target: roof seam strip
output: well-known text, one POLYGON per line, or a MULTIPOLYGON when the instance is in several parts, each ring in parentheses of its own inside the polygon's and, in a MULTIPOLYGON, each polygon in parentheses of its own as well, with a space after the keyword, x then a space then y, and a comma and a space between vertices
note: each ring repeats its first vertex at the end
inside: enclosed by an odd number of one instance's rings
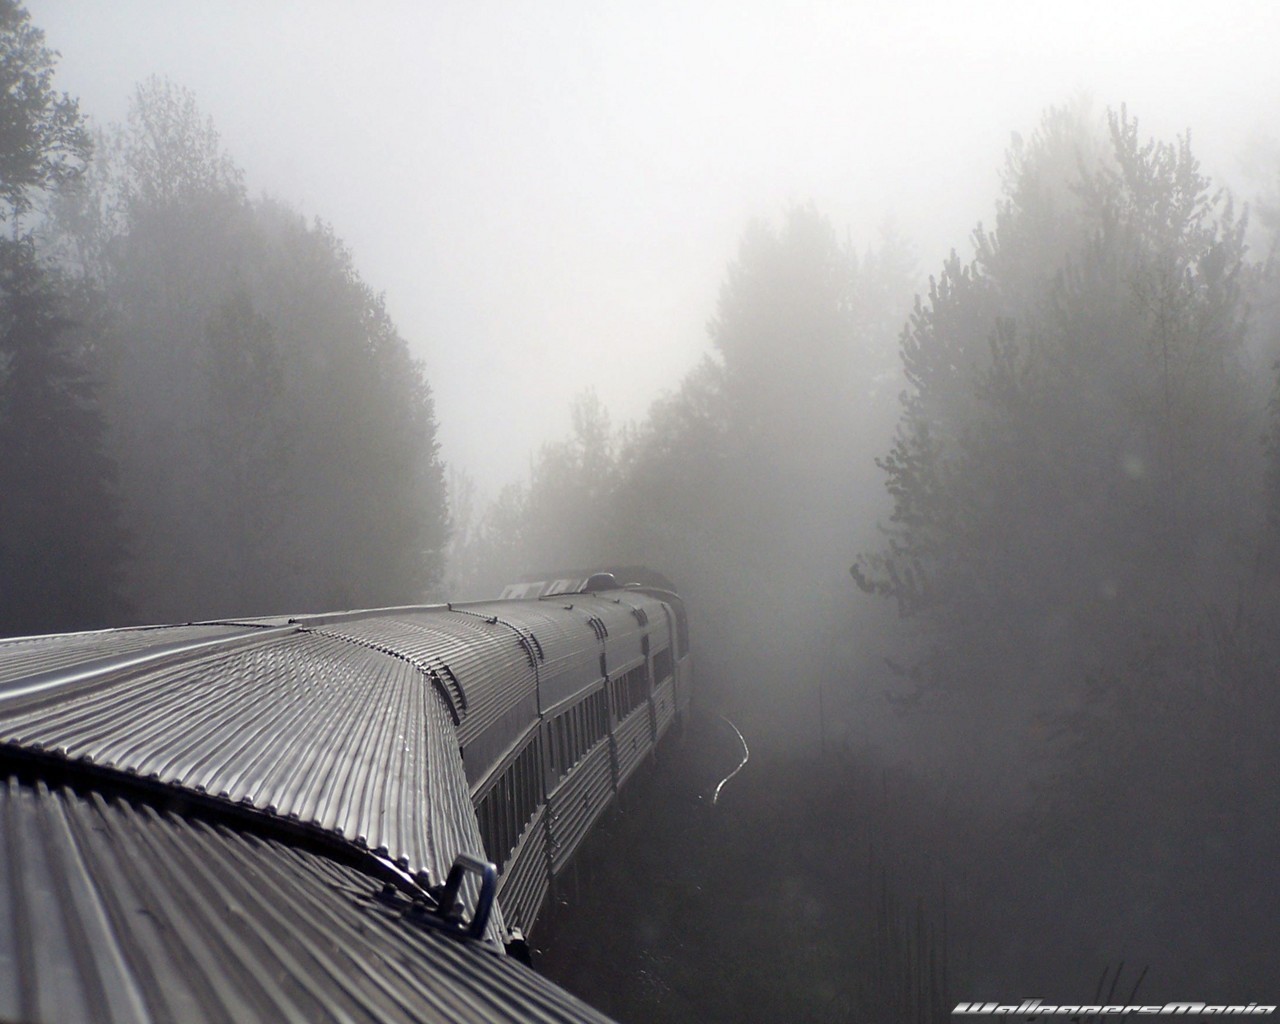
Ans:
MULTIPOLYGON (((323 626, 317 627, 298 625, 298 631, 327 637, 380 653, 407 663, 428 680, 442 699, 449 712, 455 726, 461 724, 461 711, 466 710, 467 703, 465 694, 460 684, 457 685, 457 700, 451 692, 449 688, 436 672, 422 665, 413 658, 386 645, 340 632, 333 632, 323 626)), ((456 680, 456 676, 446 664, 444 667, 450 678, 456 680)))

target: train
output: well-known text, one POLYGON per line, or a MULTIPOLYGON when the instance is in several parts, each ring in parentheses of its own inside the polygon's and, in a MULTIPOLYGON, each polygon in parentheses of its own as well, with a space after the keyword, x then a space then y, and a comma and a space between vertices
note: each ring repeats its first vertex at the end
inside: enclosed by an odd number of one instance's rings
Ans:
POLYGON ((0 640, 0 969, 0 1021, 603 1021, 602 1016, 527 967, 529 933, 592 826, 691 705, 692 679, 687 612, 670 587, 601 573, 564 573, 509 587, 505 599, 118 629, 0 640))

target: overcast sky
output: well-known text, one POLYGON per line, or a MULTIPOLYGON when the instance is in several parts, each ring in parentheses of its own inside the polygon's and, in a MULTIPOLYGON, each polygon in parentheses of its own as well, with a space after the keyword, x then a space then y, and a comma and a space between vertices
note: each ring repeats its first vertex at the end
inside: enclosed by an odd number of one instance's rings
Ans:
POLYGON ((539 443, 565 436, 573 395, 593 387, 619 421, 636 418, 704 354, 721 279, 750 218, 777 217, 791 202, 811 200, 862 248, 889 222, 916 245, 924 275, 991 213, 1010 131, 1031 132, 1044 108, 1087 90, 1101 107, 1126 102, 1145 132, 1167 136, 1189 128, 1207 171, 1237 177, 1247 150, 1276 125, 1280 92, 1280 3, 1252 2, 947 3, 558 2, 524 3, 279 0, 28 0, 32 18, 62 55, 57 80, 98 123, 122 119, 134 84, 155 72, 193 90, 255 193, 268 193, 329 222, 354 251, 357 266, 430 371, 446 459, 467 471, 489 492, 524 473, 539 443))

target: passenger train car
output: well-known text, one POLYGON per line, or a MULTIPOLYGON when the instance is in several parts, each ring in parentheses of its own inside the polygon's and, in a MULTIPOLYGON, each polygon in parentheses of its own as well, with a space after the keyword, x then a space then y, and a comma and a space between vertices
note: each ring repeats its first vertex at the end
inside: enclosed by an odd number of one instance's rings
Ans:
POLYGON ((6 778, 0 793, 0 1021, 297 1020, 594 1021, 599 1015, 528 969, 517 956, 551 889, 599 815, 690 703, 691 676, 684 603, 669 591, 593 577, 591 590, 528 599, 126 629, 0 641, 0 751, 6 778))

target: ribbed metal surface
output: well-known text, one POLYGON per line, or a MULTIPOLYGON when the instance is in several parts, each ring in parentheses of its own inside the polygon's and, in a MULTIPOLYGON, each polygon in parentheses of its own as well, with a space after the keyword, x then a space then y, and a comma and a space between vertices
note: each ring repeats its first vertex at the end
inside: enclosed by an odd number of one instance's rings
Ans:
POLYGON ((508 863, 499 880, 498 895, 507 922, 528 932, 534 925, 549 887, 549 865, 547 857, 547 838, 544 806, 531 820, 512 858, 508 863))
POLYGON ((656 731, 659 739, 664 735, 670 726, 675 711, 674 700, 673 680, 669 677, 665 682, 658 685, 655 689, 653 696, 653 702, 656 724, 656 731))
POLYGON ((0 1019, 55 1024, 170 1021, 230 1024, 249 1022, 541 1022, 604 1022, 605 1018, 511 959, 473 943, 445 937, 416 923, 408 901, 354 870, 280 843, 99 795, 18 782, 10 776, 0 787, 0 1019))
POLYGON ((658 599, 641 591, 624 591, 617 592, 617 596, 621 603, 639 612, 648 622, 648 634, 651 639, 651 650, 656 650, 671 643, 670 613, 666 604, 658 599))
POLYGON ((44 689, 34 697, 0 697, 0 739, 31 748, 43 749, 255 807, 271 814, 309 824, 386 854, 412 871, 427 870, 433 882, 440 882, 457 852, 482 849, 448 714, 419 671, 404 661, 335 638, 302 632, 166 663, 156 669, 44 689))
POLYGON ((548 800, 548 830, 553 874, 558 874, 564 868, 593 823, 608 805, 614 795, 609 745, 607 738, 596 745, 561 783, 548 800))
MULTIPOLYGON (((522 704, 533 704, 534 712, 522 720, 525 728, 536 715, 536 674, 528 655, 511 628, 476 615, 443 610, 404 615, 382 616, 326 624, 314 628, 323 634, 341 637, 377 650, 388 652, 413 664, 423 672, 443 679, 459 717, 458 735, 464 748, 493 725, 507 720, 511 711, 522 704)), ((522 727, 511 727, 507 745, 515 739, 522 727)))
POLYGON ((644 595, 654 599, 665 605, 669 613, 672 628, 676 636, 676 651, 678 658, 688 654, 688 624, 686 608, 679 595, 670 590, 656 587, 643 587, 636 590, 627 590, 628 595, 644 595))
POLYGON ((653 746, 650 710, 647 702, 640 705, 618 726, 613 734, 618 788, 623 786, 653 746))
POLYGON ((608 673, 616 676, 620 666, 633 661, 642 654, 641 638, 643 631, 631 612, 631 606, 612 595, 599 597, 579 595, 574 598, 575 611, 579 609, 597 617, 603 622, 608 632, 605 644, 608 673))
POLYGON ((544 712, 601 679, 600 656, 604 651, 604 644, 590 625, 591 612, 582 609, 572 597, 561 602, 541 601, 514 602, 468 605, 466 610, 483 615, 497 616, 532 634, 542 655, 538 668, 540 702, 544 712))
MULTIPOLYGON (((673 668, 677 653, 677 644, 675 614, 673 607, 666 602, 661 602, 662 616, 653 616, 657 627, 651 633, 651 649, 655 654, 664 647, 670 650, 671 663, 673 668)), ((655 673, 655 680, 660 682, 662 678, 655 673)))
POLYGON ((164 649, 168 647, 252 632, 254 627, 226 624, 148 627, 0 640, 0 687, 18 680, 86 664, 164 649))

